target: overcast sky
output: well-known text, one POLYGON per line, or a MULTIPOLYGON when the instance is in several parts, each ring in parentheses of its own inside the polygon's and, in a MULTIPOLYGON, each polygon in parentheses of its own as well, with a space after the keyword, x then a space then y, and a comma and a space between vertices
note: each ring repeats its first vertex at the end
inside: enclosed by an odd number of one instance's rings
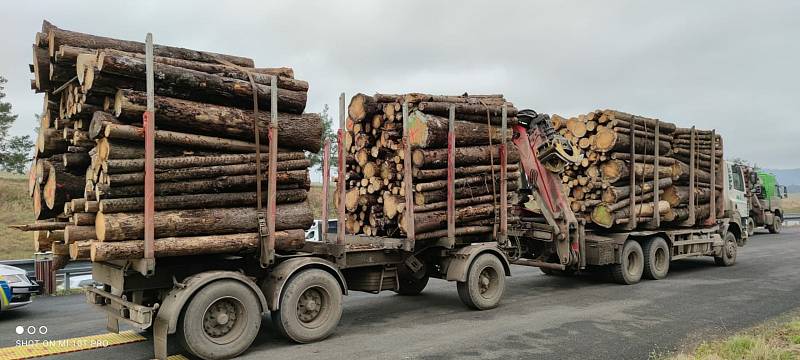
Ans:
POLYGON ((151 31, 157 43, 252 57, 259 67, 293 66, 297 78, 310 81, 308 112, 319 112, 326 103, 337 112, 338 93, 377 92, 400 93, 413 91, 441 94, 502 93, 519 108, 532 108, 541 112, 573 115, 600 108, 612 108, 676 123, 716 129, 724 135, 726 158, 741 157, 768 168, 800 168, 800 1, 330 1, 16 1, 4 0, 0 6, 0 75, 8 77, 7 98, 20 118, 12 131, 16 134, 32 133, 34 114, 40 112, 42 97, 30 90, 31 43, 44 18, 64 29, 140 41, 151 31))

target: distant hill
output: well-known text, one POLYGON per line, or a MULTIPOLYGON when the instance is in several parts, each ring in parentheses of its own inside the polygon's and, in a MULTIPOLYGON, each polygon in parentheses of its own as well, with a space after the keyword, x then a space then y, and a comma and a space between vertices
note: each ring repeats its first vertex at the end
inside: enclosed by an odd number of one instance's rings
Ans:
POLYGON ((764 171, 770 172, 775 174, 779 183, 787 186, 790 192, 800 192, 800 168, 795 169, 764 169, 764 171))

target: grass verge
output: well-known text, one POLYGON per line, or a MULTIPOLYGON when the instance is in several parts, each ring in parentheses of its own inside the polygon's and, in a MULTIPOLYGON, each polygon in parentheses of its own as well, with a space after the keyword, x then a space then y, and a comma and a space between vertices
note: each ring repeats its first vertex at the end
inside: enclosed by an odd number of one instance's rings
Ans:
POLYGON ((767 323, 745 331, 725 339, 702 343, 690 353, 681 353, 665 359, 672 360, 783 360, 800 359, 800 315, 796 315, 767 323))
POLYGON ((8 228, 8 225, 17 224, 24 224, 33 222, 33 212, 31 200, 27 193, 27 179, 23 177, 3 174, 0 178, 0 260, 17 259, 27 259, 32 257, 33 251, 33 245, 32 236, 28 233, 8 228))

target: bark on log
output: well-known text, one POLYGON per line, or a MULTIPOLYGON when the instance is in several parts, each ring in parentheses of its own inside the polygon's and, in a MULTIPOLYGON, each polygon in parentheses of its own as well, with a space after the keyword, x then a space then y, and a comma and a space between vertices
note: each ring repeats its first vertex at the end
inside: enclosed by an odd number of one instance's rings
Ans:
MULTIPOLYGON (((243 192, 241 193, 223 193, 180 195, 156 196, 154 200, 155 208, 160 211, 165 210, 200 208, 214 208, 237 207, 256 205, 256 192, 243 192)), ((99 201, 99 211, 106 214, 124 212, 135 212, 144 210, 144 199, 140 197, 130 198, 104 199, 99 201)), ((275 199, 278 204, 299 202, 307 200, 308 192, 303 189, 290 189, 286 190, 277 190, 275 199)), ((265 190, 262 194, 262 201, 267 202, 267 193, 265 190)))
MULTIPOLYGON (((477 166, 459 167, 455 168, 455 173, 456 177, 460 177, 478 174, 483 174, 500 173, 500 165, 479 165, 477 166)), ((447 168, 439 169, 422 169, 414 168, 412 171, 412 175, 416 181, 446 179, 447 175, 447 168)), ((507 164, 507 173, 518 172, 519 168, 518 164, 507 164)))
MULTIPOLYGON (((609 129, 604 129, 596 133, 595 147, 597 151, 606 152, 630 152, 631 137, 627 134, 620 133, 609 129)), ((638 153, 647 153, 652 154, 655 149, 655 140, 637 137, 635 140, 635 151, 638 153)), ((660 140, 659 149, 659 154, 663 155, 667 154, 671 151, 672 147, 670 143, 666 141, 660 140)))
POLYGON ((95 213, 83 212, 75 212, 72 216, 73 220, 73 224, 77 226, 84 226, 93 225, 95 222, 95 213))
POLYGON ((62 153, 63 164, 67 169, 75 171, 79 170, 84 171, 90 165, 91 161, 90 156, 86 153, 62 153))
MULTIPOLYGON (((610 160, 600 164, 600 168, 602 176, 602 180, 612 184, 618 181, 628 181, 632 164, 622 160, 610 160)), ((653 178, 654 167, 652 163, 636 163, 633 167, 637 180, 642 178, 648 180, 653 178)), ((672 166, 659 166, 659 177, 677 179, 680 175, 680 168, 674 165, 672 166)))
MULTIPOLYGON (((168 182, 155 184, 155 195, 200 194, 217 192, 242 191, 254 190, 256 182, 256 175, 238 175, 211 179, 189 180, 174 183, 168 182)), ((132 185, 115 187, 104 184, 97 184, 95 188, 97 199, 107 199, 144 196, 144 185, 132 185)), ((278 190, 283 189, 307 189, 311 186, 307 170, 296 170, 277 173, 278 190)), ((262 181, 267 181, 265 177, 262 181)))
MULTIPOLYGON (((173 237, 157 239, 154 243, 154 256, 159 257, 189 256, 196 255, 251 252, 256 250, 260 243, 259 233, 240 233, 242 234, 217 235, 186 237, 173 237)), ((93 242, 91 249, 91 260, 95 262, 114 260, 137 259, 143 258, 144 240, 132 240, 119 242, 93 242)), ((276 250, 283 251, 297 250, 303 247, 305 242, 303 229, 275 231, 276 244, 276 250)))
POLYGON ((79 241, 69 244, 69 254, 71 260, 89 260, 91 253, 91 247, 92 241, 79 241))
MULTIPOLYGON (((114 159, 136 159, 143 162, 144 152, 144 144, 132 141, 102 138, 97 141, 96 150, 98 161, 103 162, 114 159)), ((182 155, 203 154, 212 154, 217 155, 218 153, 206 151, 195 151, 191 149, 182 147, 169 146, 157 143, 155 147, 155 154, 156 158, 169 157, 177 157, 182 155)))
MULTIPOLYGON (((414 111, 409 117, 408 121, 409 131, 409 141, 412 147, 417 148, 439 148, 446 147, 448 143, 448 134, 449 122, 447 118, 426 114, 419 111, 414 111)), ((489 126, 484 123, 475 123, 458 120, 454 122, 454 129, 456 146, 464 146, 485 145, 490 143, 497 144, 501 142, 501 130, 493 126, 489 126)), ((507 129, 507 138, 510 139, 511 135, 511 131, 507 129)))
POLYGON ((39 184, 34 184, 34 191, 32 199, 33 200, 34 218, 36 220, 41 220, 54 218, 63 212, 63 208, 49 208, 46 203, 41 189, 39 184))
MULTIPOLYGON (((606 228, 611 228, 616 224, 618 219, 629 218, 629 207, 624 207, 618 211, 610 212, 604 204, 600 204, 593 209, 591 216, 592 221, 596 224, 606 228)), ((637 217, 653 217, 655 209, 653 202, 638 203, 634 206, 634 210, 637 214, 637 217)), ((658 202, 657 208, 658 212, 662 214, 668 212, 670 209, 669 202, 662 200, 658 202)))
MULTIPOLYGON (((634 158, 636 162, 649 163, 653 164, 656 158, 652 155, 635 154, 634 158)), ((610 159, 616 159, 630 161, 631 158, 629 153, 624 153, 612 153, 610 159)), ((670 165, 674 164, 676 160, 673 158, 663 156, 659 156, 659 165, 670 165)))
POLYGON ((81 176, 76 176, 66 172, 57 172, 54 166, 51 164, 50 172, 46 183, 43 189, 43 196, 46 204, 49 209, 63 210, 64 203, 73 199, 83 197, 85 186, 85 178, 81 176))
MULTIPOLYGON (((228 176, 256 174, 256 167, 255 163, 243 164, 221 165, 163 170, 157 170, 154 176, 156 182, 162 182, 182 180, 187 180, 228 176)), ((145 176, 144 172, 136 172, 138 173, 114 174, 104 175, 100 182, 114 186, 143 184, 145 176)), ((307 169, 310 165, 310 161, 306 159, 277 162, 276 167, 277 171, 290 171, 307 169)), ((269 167, 269 163, 262 163, 262 174, 267 174, 269 167)))
MULTIPOLYGON (((159 79, 155 87, 155 93, 159 95, 224 105, 233 105, 247 109, 253 108, 253 90, 249 81, 220 76, 164 64, 155 63, 153 67, 155 76, 159 79)), ((137 79, 143 79, 145 75, 145 62, 131 57, 105 54, 96 65, 98 72, 137 79)), ((295 91, 278 88, 278 111, 300 114, 305 108, 308 94, 304 91, 295 91)), ((255 83, 259 108, 267 110, 271 108, 271 90, 270 86, 255 83)), ((136 83, 135 90, 145 90, 140 83, 136 83)))
POLYGON ((59 230, 63 230, 66 226, 70 224, 69 222, 37 222, 35 223, 19 225, 10 225, 7 227, 22 231, 38 231, 59 230))
MULTIPOLYGON (((488 164, 493 160, 495 164, 499 164, 499 145, 485 146, 457 147, 455 151, 456 166, 471 165, 479 164, 482 165, 488 164)), ((442 149, 417 149, 412 152, 412 160, 414 165, 421 168, 441 168, 447 166, 447 148, 442 149)), ((507 155, 507 163, 511 164, 519 161, 519 154, 514 145, 510 143, 506 145, 507 155)))
POLYGON ((369 115, 376 113, 382 109, 382 105, 376 102, 374 97, 359 93, 352 98, 348 106, 348 116, 355 122, 359 122, 366 118, 369 115))
MULTIPOLYGON (((255 116, 252 110, 244 110, 232 107, 214 105, 160 96, 155 96, 155 111, 160 129, 189 132, 194 134, 215 135, 225 134, 223 137, 250 141, 254 139, 253 125, 255 116)), ((318 113, 294 114, 280 113, 278 115, 278 129, 279 147, 288 149, 305 150, 315 153, 320 150, 322 142, 323 123, 318 113)), ((114 113, 121 120, 128 122, 141 120, 142 115, 146 109, 146 93, 122 88, 116 95, 114 105, 114 113)), ((267 144, 269 139, 267 130, 271 119, 270 112, 260 110, 258 120, 262 144, 267 144)))
MULTIPOLYGON (((432 203, 444 201, 447 199, 447 189, 436 190, 423 192, 417 192, 413 193, 415 205, 420 206, 432 203)), ((491 184, 483 184, 478 186, 469 186, 457 187, 455 190, 455 198, 458 199, 481 196, 493 193, 491 184)), ((515 191, 518 187, 518 182, 507 182, 507 191, 515 191)), ((495 193, 499 194, 499 181, 495 185, 495 193)))
MULTIPOLYGON (((636 124, 642 124, 654 130, 657 120, 625 113, 623 112, 612 110, 604 110, 603 113, 612 121, 616 119, 621 120, 628 123, 633 122, 636 124)), ((677 128, 675 124, 667 122, 658 121, 659 128, 661 133, 667 133, 665 134, 675 133, 677 128)))
MULTIPOLYGON (((433 211, 422 213, 414 212, 414 231, 420 233, 437 230, 447 226, 447 211, 433 211)), ((494 210, 495 208, 493 204, 479 204, 456 209, 455 216, 455 220, 457 224, 487 218, 494 216, 494 210)), ((407 217, 408 213, 404 212, 401 216, 400 225, 401 230, 407 231, 407 217)))
POLYGON ((73 243, 77 241, 84 240, 88 240, 95 239, 96 230, 94 225, 88 226, 83 226, 69 225, 65 227, 64 234, 64 242, 68 244, 73 243))
MULTIPOLYGON (((225 234, 252 232, 258 230, 257 209, 250 207, 245 208, 226 208, 177 210, 157 211, 155 218, 155 238, 168 237, 225 234)), ((101 212, 97 214, 96 226, 96 233, 98 241, 115 241, 135 239, 141 239, 144 235, 144 215, 140 213, 120 213, 106 214, 101 212)), ((307 202, 277 205, 277 213, 282 215, 277 217, 275 226, 276 230, 301 229, 307 229, 313 222, 313 215, 310 207, 307 202)))
MULTIPOLYGON (((487 116, 496 118, 502 116, 502 104, 497 104, 493 105, 473 104, 446 103, 440 102, 420 102, 417 106, 420 111, 431 114, 443 116, 447 116, 451 105, 455 106, 455 113, 457 118, 460 115, 478 115, 487 120, 487 116)), ((507 107, 507 117, 516 117, 517 113, 517 109, 510 104, 507 107)))
MULTIPOLYGON (((630 185, 621 185, 619 186, 610 186, 603 191, 602 198, 603 202, 611 204, 621 201, 630 195, 630 185)), ((635 187, 635 195, 640 195, 644 193, 652 192, 655 186, 655 181, 648 181, 646 182, 637 184, 635 187)), ((658 188, 662 189, 672 185, 672 178, 663 178, 659 179, 658 188)))
MULTIPOLYGON (((494 232, 494 226, 460 226, 455 228, 455 236, 479 235, 490 234, 494 232)), ((438 230, 417 234, 415 232, 415 241, 443 238, 448 236, 448 232, 446 228, 442 230, 438 230)))
MULTIPOLYGON (((156 130, 153 134, 156 143, 171 146, 175 146, 204 149, 208 149, 216 151, 233 153, 238 152, 255 152, 255 144, 246 141, 229 139, 225 138, 162 130, 156 130)), ((144 135, 143 128, 134 126, 106 123, 104 125, 104 138, 138 141, 144 141, 144 135)), ((261 151, 269 151, 269 146, 262 144, 261 151)))
MULTIPOLYGON (((158 157, 154 159, 154 168, 158 171, 197 167, 242 164, 254 163, 256 158, 254 153, 248 154, 227 154, 221 155, 197 156, 158 157)), ((144 159, 116 159, 103 162, 101 166, 104 173, 113 174, 140 172, 144 171, 144 159)), ((305 160, 305 156, 303 152, 278 152, 277 157, 278 162, 290 161, 305 160)), ((261 153, 261 161, 265 162, 269 160, 269 153, 261 153)))
MULTIPOLYGON (((662 195, 662 199, 669 202, 672 207, 676 207, 680 205, 686 205, 689 201, 690 188, 687 186, 669 186, 664 189, 664 194, 662 195)), ((709 188, 695 188, 695 199, 697 203, 706 203, 710 201, 711 193, 709 188)))
MULTIPOLYGON (((454 181, 454 186, 457 187, 470 186, 483 184, 488 186, 493 183, 499 183, 501 178, 499 172, 493 176, 489 173, 482 175, 476 175, 467 177, 457 178, 454 181)), ((448 180, 438 180, 436 181, 415 184, 414 187, 415 191, 422 192, 447 188, 448 180)), ((517 171, 511 173, 507 173, 506 179, 510 182, 518 180, 520 175, 517 171)))
MULTIPOLYGON (((140 42, 123 40, 60 29, 53 26, 48 33, 48 47, 50 57, 53 57, 61 45, 67 45, 91 49, 103 49, 107 48, 134 53, 145 53, 145 44, 140 42)), ((219 63, 220 59, 243 67, 250 68, 254 68, 254 60, 245 57, 193 50, 184 48, 160 45, 155 44, 153 48, 154 55, 162 57, 173 58, 195 61, 210 63, 219 63)))

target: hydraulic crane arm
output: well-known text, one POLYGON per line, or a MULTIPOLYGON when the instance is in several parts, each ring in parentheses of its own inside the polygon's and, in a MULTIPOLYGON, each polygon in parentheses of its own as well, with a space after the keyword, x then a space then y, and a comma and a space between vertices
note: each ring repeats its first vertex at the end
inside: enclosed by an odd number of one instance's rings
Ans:
POLYGON ((520 161, 527 180, 543 214, 549 225, 553 226, 555 239, 554 243, 556 252, 562 265, 572 265, 579 264, 580 251, 579 240, 580 236, 578 222, 568 203, 566 196, 563 192, 559 174, 567 164, 580 162, 581 157, 578 150, 568 141, 556 133, 552 126, 549 116, 544 114, 538 114, 532 110, 523 110, 518 113, 519 124, 513 126, 513 143, 516 147, 520 155, 520 161))

